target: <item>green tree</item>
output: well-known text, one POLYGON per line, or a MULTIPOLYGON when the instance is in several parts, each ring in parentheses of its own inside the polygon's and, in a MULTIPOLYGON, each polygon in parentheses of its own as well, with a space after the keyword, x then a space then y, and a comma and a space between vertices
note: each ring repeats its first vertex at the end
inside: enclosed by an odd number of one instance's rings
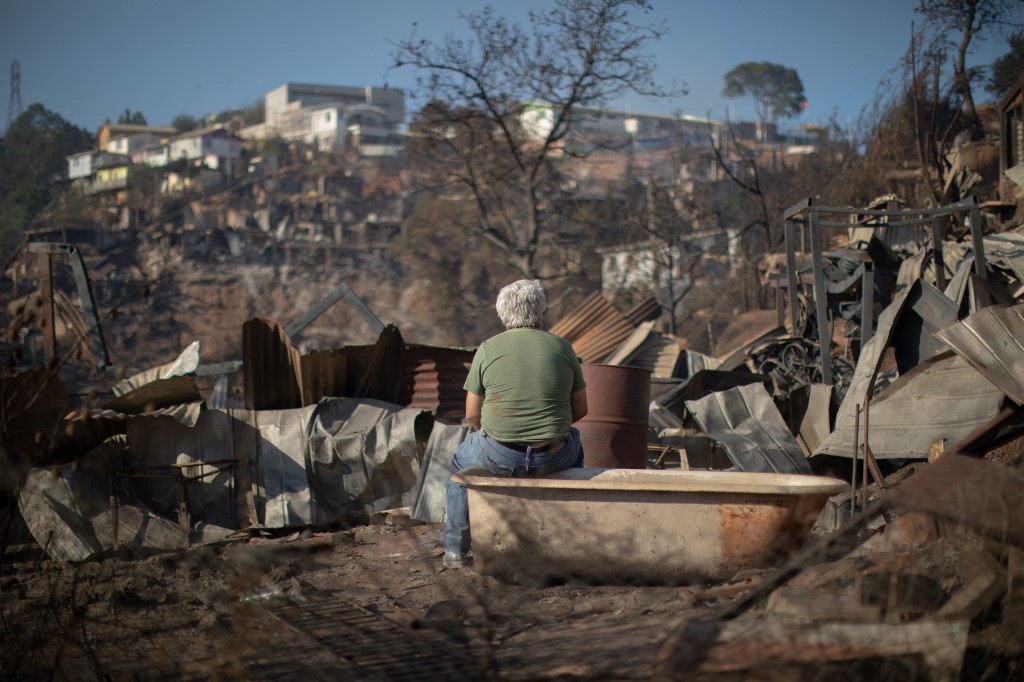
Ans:
POLYGON ((199 125, 197 119, 185 113, 181 113, 172 120, 171 125, 178 133, 182 133, 189 132, 196 129, 199 125))
POLYGON ((767 129, 766 124, 779 118, 792 118, 799 114, 805 102, 804 90, 802 82, 796 70, 775 63, 765 62, 746 62, 736 66, 724 75, 725 83, 722 96, 733 98, 749 96, 754 99, 759 121, 762 127, 762 137, 766 134, 767 129))
POLYGON ((146 119, 142 113, 137 111, 133 112, 129 109, 126 108, 124 112, 118 117, 118 124, 147 125, 146 119))
POLYGON ((27 108, 9 127, 0 145, 0 248, 4 263, 20 233, 53 199, 55 182, 66 176, 67 165, 66 156, 93 148, 95 144, 94 139, 88 132, 66 121, 57 114, 46 109, 38 102, 27 108))
POLYGON ((1008 38, 1010 49, 1007 53, 996 59, 991 66, 991 71, 986 87, 989 92, 997 97, 1003 97, 1024 73, 1024 30, 1014 32, 1008 38))
POLYGON ((978 119, 972 92, 972 82, 979 74, 979 70, 966 68, 966 60, 973 40, 984 36, 992 30, 1010 26, 1016 12, 1016 21, 1020 20, 1021 0, 921 0, 916 11, 935 25, 937 33, 935 37, 938 43, 953 42, 956 47, 953 68, 954 88, 962 95, 967 116, 973 121, 978 119))
POLYGON ((267 158, 277 157, 282 164, 288 161, 289 143, 282 137, 276 134, 263 140, 259 146, 260 154, 267 158))
POLYGON ((432 103, 419 113, 415 129, 420 139, 411 152, 433 171, 432 181, 472 198, 476 214, 471 228, 501 250, 508 265, 526 277, 540 276, 538 253, 556 231, 559 218, 551 206, 567 189, 558 163, 579 107, 602 106, 630 90, 650 97, 670 94, 654 81, 654 62, 646 49, 665 34, 664 26, 636 23, 631 15, 651 10, 646 0, 556 0, 552 8, 529 13, 529 31, 495 15, 492 8, 464 16, 472 38, 459 40, 450 34, 438 43, 413 35, 395 45, 394 68, 412 67, 420 72, 418 87, 432 103))
POLYGON ((242 108, 235 108, 226 110, 217 114, 214 118, 214 123, 234 123, 241 126, 248 126, 257 124, 264 120, 264 100, 258 100, 257 102, 243 106, 242 108))

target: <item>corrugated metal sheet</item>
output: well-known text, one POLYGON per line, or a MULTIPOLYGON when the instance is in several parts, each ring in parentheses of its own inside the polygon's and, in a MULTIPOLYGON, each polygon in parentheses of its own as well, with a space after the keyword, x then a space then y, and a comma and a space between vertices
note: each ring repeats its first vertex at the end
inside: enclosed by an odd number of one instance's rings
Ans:
MULTIPOLYGON (((908 288, 918 279, 923 279, 933 285, 936 281, 933 252, 930 246, 919 246, 917 251, 902 261, 898 274, 896 290, 908 288)), ((943 242, 943 257, 946 283, 950 282, 964 258, 971 253, 968 243, 943 242)))
MULTIPOLYGON (((83 560, 110 546, 112 525, 109 517, 110 469, 128 451, 131 468, 170 469, 181 466, 186 476, 195 477, 185 485, 187 511, 193 524, 236 528, 251 523, 245 510, 251 503, 259 523, 271 528, 335 522, 353 511, 374 511, 413 504, 419 475, 420 451, 432 418, 426 413, 376 401, 337 399, 298 409, 275 411, 203 411, 194 429, 168 419, 128 418, 127 437, 112 447, 109 440, 75 465, 64 467, 56 476, 50 469, 36 469, 18 501, 40 546, 49 546, 48 536, 52 531, 59 541, 49 550, 53 556, 83 560)), ((182 532, 172 520, 178 511, 178 488, 172 477, 126 477, 122 479, 130 495, 121 495, 121 544, 175 549, 184 545, 182 532), (146 504, 133 508, 132 500, 144 500, 146 504)))
MULTIPOLYGON (((77 442, 82 433, 83 425, 89 421, 107 421, 122 422, 141 417, 146 418, 169 417, 187 427, 194 427, 198 420, 203 406, 202 400, 178 404, 172 406, 135 413, 127 413, 112 409, 93 409, 84 414, 77 412, 70 414, 67 419, 75 433, 77 442)), ((114 428, 114 432, 124 433, 124 427, 114 428)))
POLYGON ((220 376, 216 381, 214 386, 207 401, 207 407, 213 409, 244 409, 244 399, 230 390, 229 380, 227 376, 220 376))
POLYGON ((348 348, 332 350, 313 350, 303 356, 300 361, 302 375, 303 397, 303 404, 313 404, 325 397, 338 397, 350 395, 353 389, 349 385, 348 358, 348 348))
POLYGON ((375 345, 347 346, 340 349, 311 351, 300 358, 303 392, 303 405, 313 404, 326 397, 348 397, 369 398, 394 403, 398 403, 404 350, 405 345, 396 327, 389 325, 381 332, 375 345))
MULTIPOLYGON (((375 400, 336 399, 324 401, 318 404, 306 432, 308 436, 306 472, 314 517, 327 520, 341 518, 351 510, 377 511, 411 505, 419 475, 422 446, 433 421, 429 413, 375 400)), ((271 508, 268 501, 267 514, 269 524, 271 508)))
POLYGON ((822 384, 814 384, 801 387, 791 393, 789 409, 793 410, 797 401, 802 401, 806 407, 797 430, 796 437, 805 455, 809 456, 830 433, 830 410, 833 390, 831 386, 822 384))
POLYGON ((257 410, 285 409, 301 407, 303 403, 302 375, 299 355, 281 326, 270 320, 255 318, 243 323, 243 360, 245 404, 248 409, 257 410))
POLYGON ((752 472, 812 474, 813 470, 782 418, 770 395, 762 384, 749 384, 709 395, 699 400, 686 402, 686 407, 694 417, 705 434, 723 444, 730 460, 742 471, 752 472))
POLYGON ((906 307, 895 323, 892 336, 897 365, 900 372, 904 373, 916 366, 922 361, 946 351, 948 347, 934 336, 936 332, 954 323, 957 318, 957 305, 932 285, 922 281, 920 285, 911 287, 906 303, 906 307))
POLYGON ((604 363, 612 365, 621 365, 641 368, 651 372, 653 377, 670 378, 674 376, 681 352, 678 341, 675 337, 653 331, 654 321, 648 321, 640 324, 634 331, 604 363))
POLYGON ((990 263, 997 265, 1013 273, 1017 280, 1024 284, 1024 231, 1020 227, 1017 230, 984 237, 983 241, 986 260, 990 263))
MULTIPOLYGON (((998 414, 1004 393, 952 351, 925 361, 881 391, 871 402, 868 414, 868 442, 875 457, 882 459, 927 458, 929 445, 941 439, 954 444, 998 414)), ((835 429, 813 453, 852 458, 855 438, 856 407, 837 416, 835 429)), ((864 443, 864 416, 860 420, 860 434, 856 441, 864 443)))
POLYGON ((1019 405, 1024 404, 1024 304, 1013 306, 994 306, 981 309, 960 322, 937 332, 937 336, 948 344, 952 349, 997 386, 1019 405))
POLYGON ((605 361, 629 336, 638 324, 653 317, 661 311, 653 297, 645 300, 623 315, 601 293, 595 293, 583 301, 575 311, 564 317, 556 324, 550 328, 550 332, 567 339, 583 362, 588 363, 600 363, 605 361))
POLYGON ((200 402, 202 397, 190 378, 183 376, 172 376, 167 378, 154 380, 119 396, 101 406, 103 409, 128 415, 141 414, 149 414, 162 409, 172 409, 183 404, 200 402))
MULTIPOLYGON (((84 561, 111 547, 113 534, 112 514, 109 505, 109 480, 99 469, 106 464, 103 453, 95 452, 78 462, 57 468, 33 469, 19 489, 18 502, 21 515, 30 531, 51 558, 62 561, 84 561), (88 520, 79 515, 79 510, 91 510, 88 520)), ((175 522, 152 513, 142 504, 133 504, 131 499, 122 499, 118 508, 118 537, 120 546, 183 549, 188 546, 181 527, 175 522)))
POLYGON ((631 309, 626 312, 624 316, 629 322, 635 326, 643 322, 655 320, 661 315, 661 307, 655 298, 649 297, 639 303, 631 309))
POLYGON ((64 423, 52 445, 50 455, 58 459, 73 459, 101 444, 112 436, 126 433, 127 425, 131 420, 140 419, 152 420, 167 417, 188 428, 195 427, 203 410, 203 403, 197 394, 195 400, 147 410, 141 409, 129 413, 105 406, 99 409, 77 410, 67 415, 64 423))
POLYGON ((679 416, 684 418, 685 404, 689 401, 699 400, 712 393, 725 391, 739 386, 743 386, 754 383, 760 383, 769 391, 773 383, 769 376, 762 374, 757 374, 746 371, 701 370, 677 386, 659 396, 655 401, 679 416))
POLYGON ((955 310, 952 303, 932 286, 918 279, 911 287, 896 296, 879 316, 875 335, 863 346, 852 380, 836 417, 836 424, 853 423, 857 405, 863 405, 873 391, 875 380, 887 347, 895 341, 902 371, 909 370, 907 364, 915 358, 926 359, 928 354, 940 351, 944 347, 935 343, 928 332, 942 328, 955 320, 955 310), (916 319, 910 320, 901 319, 910 316, 916 319))
POLYGON ((459 419, 464 415, 466 394, 463 388, 475 351, 466 349, 437 347, 407 344, 403 358, 401 382, 397 403, 403 405, 432 411, 437 417, 459 419))
POLYGON ((596 293, 583 300, 574 311, 566 314, 548 330, 552 333, 561 336, 572 342, 579 338, 584 332, 604 317, 613 316, 618 312, 602 294, 596 293))
POLYGON ((369 363, 365 367, 365 371, 360 373, 360 384, 352 397, 369 398, 397 403, 401 384, 402 366, 405 344, 400 332, 395 325, 389 324, 381 332, 376 343, 373 347, 374 351, 369 363))
POLYGON ((680 369, 685 372, 683 378, 691 377, 698 372, 708 369, 714 370, 719 368, 722 362, 719 358, 713 357, 693 350, 685 349, 682 351, 683 357, 683 365, 680 369))
MULTIPOLYGON (((1024 233, 1018 230, 985 236, 983 240, 985 255, 988 266, 1002 269, 1008 272, 1020 282, 1024 284, 1024 233)), ((918 277, 930 282, 935 282, 934 266, 931 247, 923 246, 916 253, 904 259, 901 265, 897 281, 897 290, 903 287, 909 287, 918 277)), ((943 257, 946 269, 946 279, 949 283, 967 259, 973 261, 973 244, 969 241, 961 243, 953 242, 943 242, 943 257)))
POLYGON ((359 395, 363 391, 370 388, 394 397, 386 402, 432 411, 436 416, 459 418, 464 414, 465 394, 463 387, 475 351, 468 349, 405 344, 401 353, 396 353, 394 346, 396 338, 383 336, 385 345, 351 346, 336 350, 312 351, 301 358, 305 404, 313 404, 325 397, 369 397, 380 399, 379 395, 359 395), (373 366, 377 367, 377 380, 372 382, 364 378, 373 366))
POLYGON ((470 432, 470 428, 459 424, 445 424, 435 421, 424 455, 410 513, 410 517, 429 523, 439 523, 443 521, 446 507, 447 489, 450 475, 449 468, 451 460, 456 450, 470 432))
MULTIPOLYGON (((200 470, 217 460, 247 461, 252 483, 246 486, 240 466, 189 486, 189 508, 194 520, 210 521, 234 528, 243 520, 236 512, 244 495, 251 494, 259 522, 270 527, 332 522, 355 510, 375 510, 410 504, 419 471, 418 421, 427 414, 378 401, 339 398, 298 409, 271 411, 205 410, 194 429, 186 429, 168 420, 133 419, 128 421, 128 441, 138 466, 195 465, 200 470)), ((158 512, 177 503, 173 483, 162 479, 133 480, 134 490, 158 512)))
POLYGON ((200 343, 196 340, 186 348, 175 360, 159 367, 151 368, 127 378, 115 385, 112 389, 115 396, 121 396, 148 383, 159 379, 185 375, 195 372, 199 364, 200 343))
POLYGON ((400 406, 376 400, 332 399, 324 401, 318 405, 312 417, 317 427, 333 432, 336 436, 368 432, 389 416, 402 410, 400 406))

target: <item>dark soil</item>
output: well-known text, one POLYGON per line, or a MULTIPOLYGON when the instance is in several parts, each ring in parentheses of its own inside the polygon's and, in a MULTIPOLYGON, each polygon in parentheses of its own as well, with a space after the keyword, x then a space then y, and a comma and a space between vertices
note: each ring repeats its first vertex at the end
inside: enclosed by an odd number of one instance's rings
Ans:
MULTIPOLYGON (((5 677, 23 679, 451 679, 568 677, 598 679, 649 678, 657 645, 680 619, 709 612, 720 598, 699 599, 703 587, 524 586, 481 575, 472 569, 443 569, 440 525, 424 525, 406 529, 389 526, 367 526, 331 533, 306 531, 282 538, 262 538, 133 560, 113 558, 74 566, 45 559, 35 545, 12 546, 6 556, 2 580, 3 643, 0 662, 5 677)), ((749 581, 740 579, 734 592, 743 592, 749 581)))

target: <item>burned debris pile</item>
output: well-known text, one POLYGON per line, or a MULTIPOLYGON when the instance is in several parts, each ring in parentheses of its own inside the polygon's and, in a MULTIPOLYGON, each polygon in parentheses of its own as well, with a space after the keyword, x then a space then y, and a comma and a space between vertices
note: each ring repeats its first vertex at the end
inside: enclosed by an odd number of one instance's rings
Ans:
MULTIPOLYGON (((655 329, 660 310, 652 298, 623 313, 601 294, 591 295, 550 328, 570 341, 585 364, 636 367, 651 373, 647 467, 832 476, 850 483, 817 517, 817 532, 800 551, 699 593, 708 607, 667 631, 653 664, 657 677, 854 665, 863 673, 900 670, 932 679, 957 679, 966 669, 987 665, 994 675, 1013 672, 1024 650, 1012 635, 1022 617, 1024 479, 1017 468, 1024 456, 1024 231, 986 232, 983 215, 972 199, 938 209, 840 209, 803 202, 787 212, 787 250, 783 272, 765 275, 778 292, 776 314, 715 357, 695 352, 681 339, 655 329)), ((343 284, 289 325, 254 317, 243 324, 240 360, 204 365, 196 342, 165 364, 120 380, 96 381, 107 396, 85 409, 80 391, 69 391, 53 365, 1 378, 3 463, 18 484, 9 488, 36 543, 53 559, 75 562, 121 554, 162 552, 303 528, 345 527, 365 522, 370 515, 400 509, 411 524, 442 521, 450 457, 465 435, 462 388, 473 350, 410 344, 343 284), (377 336, 375 343, 323 350, 300 350, 291 339, 327 308, 343 299, 377 336), (243 390, 232 393, 227 376, 241 377, 243 390)), ((77 337, 101 370, 105 351, 97 325, 85 321, 77 337)), ((88 309, 87 280, 78 293, 88 309)))
POLYGON ((766 336, 782 339, 798 328, 806 341, 829 353, 796 353, 784 342, 766 365, 764 337, 750 342, 741 365, 753 373, 745 379, 735 375, 736 359, 694 374, 651 404, 663 441, 684 449, 698 437, 710 437, 724 452, 717 465, 747 471, 793 471, 804 466, 849 480, 848 492, 833 497, 816 522, 823 533, 741 597, 701 619, 689 619, 661 643, 656 670, 661 679, 767 670, 795 678, 812 669, 888 679, 986 679, 1019 673, 1020 645, 1013 644, 1020 617, 1021 542, 1015 520, 1024 506, 1024 480, 1018 468, 1024 456, 1024 376, 1020 369, 1024 356, 1024 233, 1019 229, 986 235, 976 201, 970 199, 948 208, 923 211, 838 211, 854 217, 845 227, 828 219, 835 209, 814 207, 809 201, 790 209, 787 239, 790 266, 794 263, 794 230, 811 230, 811 267, 790 269, 779 285, 778 329, 766 336), (842 228, 846 238, 829 252, 822 249, 823 227, 842 228), (791 381, 801 368, 816 380, 791 381))

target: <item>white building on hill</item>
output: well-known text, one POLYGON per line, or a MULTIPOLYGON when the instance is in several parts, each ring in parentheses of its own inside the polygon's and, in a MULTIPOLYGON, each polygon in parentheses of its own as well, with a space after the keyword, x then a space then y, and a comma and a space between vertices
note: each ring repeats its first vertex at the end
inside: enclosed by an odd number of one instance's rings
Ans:
POLYGON ((284 140, 304 143, 322 151, 355 147, 374 155, 386 155, 400 151, 403 134, 399 130, 405 118, 404 92, 398 89, 370 87, 355 87, 292 83, 286 83, 265 95, 265 123, 242 130, 239 134, 248 139, 265 139, 279 135, 284 140))

